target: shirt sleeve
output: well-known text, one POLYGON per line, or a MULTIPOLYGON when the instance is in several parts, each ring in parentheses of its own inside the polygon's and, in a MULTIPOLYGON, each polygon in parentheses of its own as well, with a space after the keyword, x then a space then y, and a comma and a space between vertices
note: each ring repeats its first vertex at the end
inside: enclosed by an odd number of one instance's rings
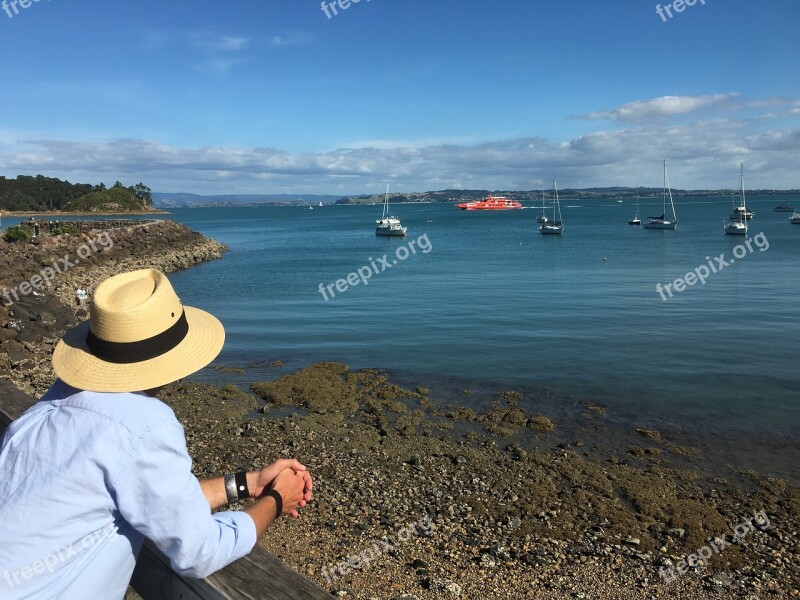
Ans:
POLYGON ((173 570, 184 576, 199 578, 206 577, 252 551, 257 539, 255 524, 250 516, 243 512, 220 512, 213 515, 198 481, 191 472, 191 461, 186 446, 183 428, 175 418, 162 422, 150 429, 141 439, 127 469, 123 469, 114 486, 117 507, 125 520, 133 527, 152 541, 169 559, 173 570))

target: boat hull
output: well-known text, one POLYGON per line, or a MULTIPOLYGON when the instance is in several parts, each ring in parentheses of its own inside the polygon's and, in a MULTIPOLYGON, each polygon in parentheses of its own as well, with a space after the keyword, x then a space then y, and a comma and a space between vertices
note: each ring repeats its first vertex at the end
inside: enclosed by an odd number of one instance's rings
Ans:
POLYGON ((561 235, 563 228, 562 226, 556 226, 544 225, 539 228, 540 233, 550 235, 561 235))
POLYGON ((463 206, 459 205, 458 207, 462 210, 472 211, 483 210, 518 210, 522 208, 522 206, 463 206))
POLYGON ((486 199, 478 201, 457 204, 456 207, 462 210, 518 210, 522 208, 522 204, 520 202, 504 197, 498 197, 489 195, 486 199))
POLYGON ((407 228, 404 227, 400 229, 394 229, 376 228, 375 234, 379 236, 398 237, 407 237, 407 228))
POLYGON ((724 234, 731 235, 743 235, 741 236, 747 235, 747 228, 725 227, 724 234))
POLYGON ((666 223, 655 223, 650 222, 642 224, 642 228, 652 229, 675 230, 677 226, 677 223, 668 222, 666 223))

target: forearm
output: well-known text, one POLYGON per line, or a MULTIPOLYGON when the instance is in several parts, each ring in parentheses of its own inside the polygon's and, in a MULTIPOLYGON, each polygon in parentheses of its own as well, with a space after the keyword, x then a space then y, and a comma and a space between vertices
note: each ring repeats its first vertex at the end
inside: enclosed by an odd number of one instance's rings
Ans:
MULTIPOLYGON (((215 510, 228 506, 227 495, 223 477, 217 478, 198 480, 204 495, 211 509, 215 510)), ((253 489, 256 489, 256 483, 258 476, 258 472, 247 472, 248 492, 249 497, 254 497, 253 489)))
POLYGON ((257 537, 259 538, 263 535, 270 524, 278 518, 276 500, 271 496, 266 496, 245 510, 244 512, 250 516, 255 524, 257 537))

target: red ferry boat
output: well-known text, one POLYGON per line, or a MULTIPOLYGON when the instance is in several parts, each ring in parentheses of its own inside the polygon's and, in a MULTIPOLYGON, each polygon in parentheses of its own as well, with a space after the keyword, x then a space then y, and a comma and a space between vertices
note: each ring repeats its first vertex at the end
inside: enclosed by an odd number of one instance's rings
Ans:
POLYGON ((495 197, 490 195, 485 199, 480 201, 457 204, 457 208, 464 210, 502 210, 521 209, 523 205, 519 202, 506 197, 495 197))

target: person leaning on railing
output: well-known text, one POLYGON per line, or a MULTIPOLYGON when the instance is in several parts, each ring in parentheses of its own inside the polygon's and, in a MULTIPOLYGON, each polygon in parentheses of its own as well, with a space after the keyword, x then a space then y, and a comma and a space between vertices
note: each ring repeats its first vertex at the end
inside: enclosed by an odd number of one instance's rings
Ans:
POLYGON ((183 429, 170 408, 156 398, 159 388, 203 368, 217 356, 224 343, 224 328, 215 317, 198 309, 183 306, 164 273, 150 269, 116 275, 102 282, 95 291, 89 319, 68 332, 56 347, 52 361, 58 379, 42 399, 9 427, 0 442, 0 598, 7 600, 26 598, 80 599, 123 598, 144 538, 149 538, 168 557, 175 572, 192 577, 205 577, 249 553, 269 525, 280 516, 294 516, 312 497, 312 477, 297 460, 278 460, 260 471, 201 481, 193 477, 183 429), (211 512, 246 496, 259 500, 244 511, 211 512))

